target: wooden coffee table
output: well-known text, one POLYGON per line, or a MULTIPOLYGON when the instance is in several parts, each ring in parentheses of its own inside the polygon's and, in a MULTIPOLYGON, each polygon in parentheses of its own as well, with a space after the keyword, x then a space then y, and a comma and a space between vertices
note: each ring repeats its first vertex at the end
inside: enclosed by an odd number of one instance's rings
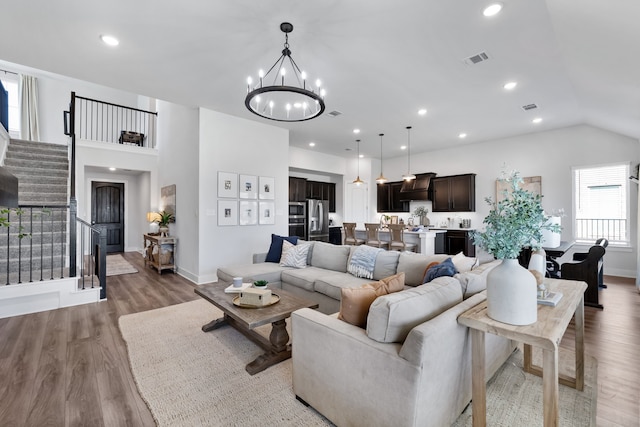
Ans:
POLYGON ((265 353, 246 365, 246 370, 251 376, 273 365, 291 357, 291 347, 288 343, 290 338, 286 328, 286 319, 290 317, 292 312, 302 308, 318 308, 318 303, 299 297, 280 289, 270 289, 280 297, 280 301, 270 306, 258 308, 245 308, 234 305, 232 300, 239 294, 225 293, 224 289, 230 284, 220 282, 196 288, 194 292, 223 311, 223 317, 214 320, 201 327, 205 333, 225 325, 232 326, 264 349, 265 353), (271 323, 272 327, 268 340, 253 329, 257 327, 271 323))
POLYGON ((545 427, 558 426, 559 420, 559 393, 558 382, 582 391, 584 386, 584 292, 587 287, 586 282, 555 279, 545 279, 548 288, 554 292, 560 291, 563 295, 556 307, 538 305, 537 322, 531 325, 515 326, 499 322, 488 317, 486 300, 458 316, 458 323, 469 327, 472 339, 472 403, 473 427, 486 426, 485 340, 485 333, 490 333, 524 343, 524 371, 543 377, 543 410, 545 427), (558 358, 559 344, 573 316, 575 320, 575 377, 571 378, 558 372, 558 358), (543 352, 543 367, 535 366, 532 362, 532 346, 540 347, 543 352))

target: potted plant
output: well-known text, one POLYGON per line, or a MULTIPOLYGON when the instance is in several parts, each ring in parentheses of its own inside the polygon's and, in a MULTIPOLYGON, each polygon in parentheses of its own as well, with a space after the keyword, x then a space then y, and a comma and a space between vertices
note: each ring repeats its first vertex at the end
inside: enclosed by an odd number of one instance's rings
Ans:
POLYGON ((269 281, 263 280, 258 280, 253 282, 253 286, 256 288, 261 289, 266 289, 268 282, 269 281))
POLYGON ((158 213, 157 221, 159 226, 159 230, 162 237, 168 237, 169 223, 175 220, 175 216, 171 213, 164 210, 158 213))
POLYGON ((500 265, 490 271, 487 277, 487 290, 488 316, 502 322, 517 325, 533 324, 537 319, 537 284, 534 275, 519 265, 517 258, 524 247, 529 246, 534 250, 540 249, 543 229, 559 232, 559 226, 548 223, 541 205, 541 196, 521 188, 522 179, 517 171, 513 171, 508 177, 504 175, 500 178, 509 184, 508 189, 502 192, 503 199, 495 203, 490 197, 484 199, 492 208, 483 222, 486 226, 484 231, 472 233, 472 237, 476 245, 502 261, 500 265))
POLYGON ((431 223, 427 217, 428 210, 426 207, 422 206, 417 206, 419 207, 416 207, 413 213, 414 216, 420 218, 420 224, 427 226, 431 223))

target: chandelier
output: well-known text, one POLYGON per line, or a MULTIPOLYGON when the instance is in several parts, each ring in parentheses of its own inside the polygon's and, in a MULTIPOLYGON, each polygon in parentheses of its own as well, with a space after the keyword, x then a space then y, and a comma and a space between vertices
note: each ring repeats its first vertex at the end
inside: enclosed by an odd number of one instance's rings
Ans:
POLYGON ((293 31, 293 24, 284 21, 280 26, 281 31, 285 33, 285 42, 282 54, 265 74, 261 69, 258 74, 258 79, 255 83, 250 76, 247 80, 247 95, 245 99, 245 106, 253 113, 266 119, 285 122, 294 122, 310 120, 322 114, 325 109, 324 97, 326 92, 321 87, 321 80, 315 80, 315 91, 312 86, 307 84, 307 75, 298 66, 292 57, 288 42, 288 34, 293 31))

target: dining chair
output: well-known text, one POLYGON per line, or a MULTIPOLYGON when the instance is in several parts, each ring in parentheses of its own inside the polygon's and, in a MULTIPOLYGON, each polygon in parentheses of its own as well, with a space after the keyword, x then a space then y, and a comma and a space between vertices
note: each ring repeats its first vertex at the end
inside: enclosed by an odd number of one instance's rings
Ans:
POLYGON ((356 223, 348 223, 344 222, 343 226, 345 234, 344 245, 360 245, 365 243, 365 239, 358 239, 355 234, 356 223))
POLYGON ((416 252, 417 245, 413 243, 406 243, 404 240, 404 228, 405 228, 403 224, 389 224, 388 226, 390 234, 390 238, 389 249, 399 251, 409 251, 416 252))
POLYGON ((386 241, 381 241, 379 235, 379 231, 380 223, 365 223, 366 237, 366 242, 365 240, 366 245, 375 247, 388 249, 390 243, 386 241))

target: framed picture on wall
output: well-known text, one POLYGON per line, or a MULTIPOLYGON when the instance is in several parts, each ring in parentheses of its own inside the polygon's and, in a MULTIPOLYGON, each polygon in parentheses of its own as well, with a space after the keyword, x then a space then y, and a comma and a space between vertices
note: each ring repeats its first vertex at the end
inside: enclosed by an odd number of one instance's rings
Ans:
POLYGON ((218 197, 225 198, 238 198, 238 175, 235 173, 222 172, 218 171, 218 197))
POLYGON ((218 226, 233 226, 238 225, 238 200, 218 200, 218 226))
POLYGON ((258 201, 240 201, 239 204, 239 216, 240 220, 239 221, 240 225, 256 225, 258 222, 258 201))
POLYGON ((260 176, 259 179, 259 199, 264 200, 275 200, 274 185, 275 181, 273 177, 264 177, 260 176))
POLYGON ((258 180, 257 176, 251 175, 246 175, 240 174, 240 183, 239 194, 241 199, 257 199, 258 193, 258 180))
POLYGON ((161 188, 161 210, 165 211, 173 215, 173 217, 170 222, 173 223, 175 222, 176 212, 176 185, 175 184, 167 186, 161 188))
POLYGON ((259 224, 264 225, 271 224, 275 224, 275 203, 267 201, 260 201, 259 204, 259 224))

